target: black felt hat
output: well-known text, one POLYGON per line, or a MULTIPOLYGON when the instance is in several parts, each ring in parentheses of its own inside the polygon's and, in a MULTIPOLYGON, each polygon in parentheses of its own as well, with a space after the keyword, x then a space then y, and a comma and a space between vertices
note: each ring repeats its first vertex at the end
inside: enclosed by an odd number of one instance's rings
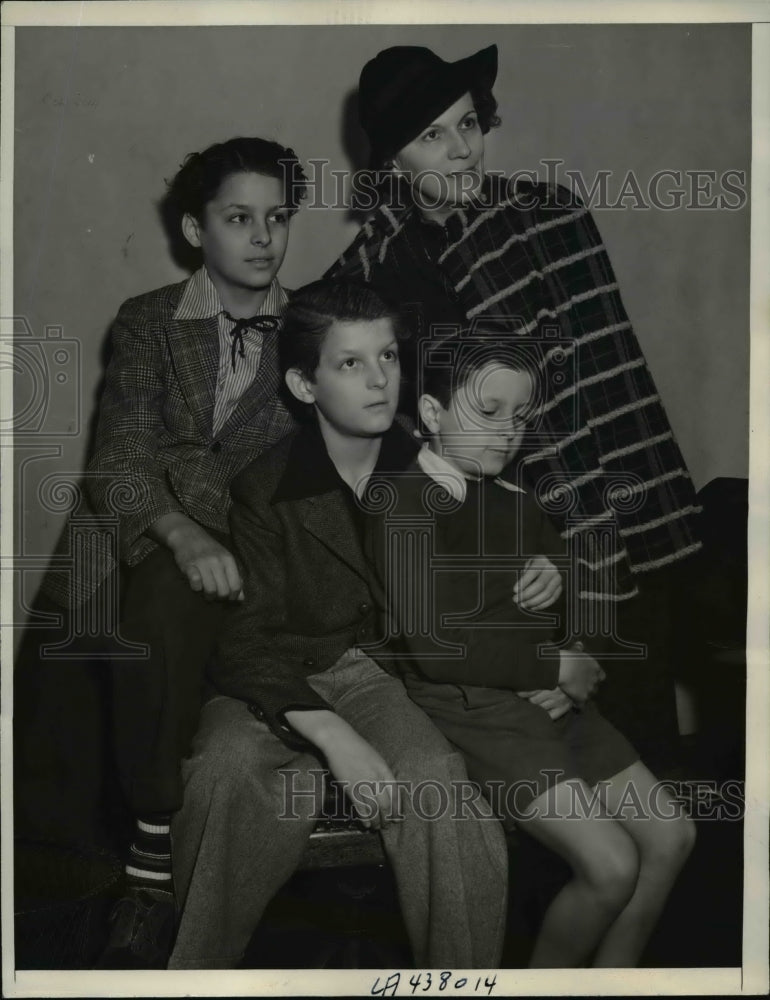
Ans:
POLYGON ((428 48, 419 46, 394 46, 382 51, 364 66, 359 79, 359 118, 371 146, 370 167, 379 167, 413 139, 465 93, 480 85, 491 88, 497 76, 497 45, 491 45, 466 58, 451 63, 443 60, 428 48))

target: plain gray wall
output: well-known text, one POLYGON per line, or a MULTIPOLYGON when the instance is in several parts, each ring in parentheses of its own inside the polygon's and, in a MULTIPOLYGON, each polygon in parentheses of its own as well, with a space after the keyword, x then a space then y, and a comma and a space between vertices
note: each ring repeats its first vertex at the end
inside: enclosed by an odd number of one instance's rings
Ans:
MULTIPOLYGON (((615 198, 624 177, 632 169, 644 189, 658 170, 744 170, 750 167, 750 25, 549 26, 98 28, 23 28, 16 31, 15 160, 15 314, 26 317, 36 339, 52 324, 80 343, 79 400, 72 399, 72 379, 51 394, 47 430, 79 427, 80 431, 67 437, 26 436, 17 450, 18 554, 49 555, 65 517, 42 506, 37 487, 49 474, 82 470, 102 371, 104 339, 110 322, 124 298, 186 276, 172 262, 155 205, 186 153, 238 134, 269 136, 294 147, 301 159, 328 158, 331 169, 348 169, 361 138, 344 114, 364 61, 391 44, 427 44, 447 59, 456 59, 495 41, 501 50, 497 93, 503 126, 487 138, 487 166, 510 172, 528 167, 544 175, 543 158, 558 158, 590 180, 601 170, 611 170, 609 189, 615 198)), ((697 487, 717 476, 748 475, 749 208, 739 210, 596 210, 595 215, 613 261, 624 298, 697 487)), ((295 219, 282 279, 290 288, 318 276, 351 239, 357 226, 345 211, 305 210, 295 219)), ((40 575, 34 568, 23 587, 29 597, 40 575)))

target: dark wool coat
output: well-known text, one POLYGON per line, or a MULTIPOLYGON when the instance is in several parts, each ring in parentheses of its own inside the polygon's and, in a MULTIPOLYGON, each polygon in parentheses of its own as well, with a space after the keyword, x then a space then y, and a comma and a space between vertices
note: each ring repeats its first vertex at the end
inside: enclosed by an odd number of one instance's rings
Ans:
MULTIPOLYGON (((245 600, 229 608, 219 646, 208 676, 218 692, 255 704, 272 729, 287 742, 303 743, 285 724, 284 713, 293 708, 329 708, 307 682, 307 677, 330 668, 348 649, 375 644, 383 623, 383 596, 364 557, 353 496, 334 468, 315 422, 285 439, 242 471, 233 482, 230 521, 232 548, 242 570, 245 600)), ((397 424, 384 436, 377 468, 404 469, 415 453, 415 445, 397 424)))

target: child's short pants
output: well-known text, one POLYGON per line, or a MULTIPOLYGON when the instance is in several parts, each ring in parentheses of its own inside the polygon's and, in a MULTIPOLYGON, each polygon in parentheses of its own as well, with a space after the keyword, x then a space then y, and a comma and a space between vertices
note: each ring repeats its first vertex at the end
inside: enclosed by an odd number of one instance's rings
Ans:
POLYGON ((469 776, 482 787, 506 825, 512 825, 543 792, 562 781, 581 778, 591 788, 601 781, 612 777, 639 760, 639 755, 622 734, 602 716, 591 702, 580 710, 574 709, 554 722, 543 708, 507 690, 463 685, 434 683, 408 675, 405 684, 410 695, 442 732, 464 755, 469 776))

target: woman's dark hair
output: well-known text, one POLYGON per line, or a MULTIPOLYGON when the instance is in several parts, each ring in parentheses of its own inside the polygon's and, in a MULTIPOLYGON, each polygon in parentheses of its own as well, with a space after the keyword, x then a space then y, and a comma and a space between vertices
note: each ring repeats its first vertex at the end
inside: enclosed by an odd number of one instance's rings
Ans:
POLYGON ((180 224, 185 214, 189 214, 202 223, 206 205, 215 198, 224 181, 231 175, 248 172, 276 178, 284 184, 286 207, 296 210, 306 194, 307 179, 294 150, 276 142, 256 137, 238 137, 209 147, 203 151, 189 154, 168 187, 165 203, 166 212, 175 216, 180 224))
POLYGON ((487 134, 491 128, 499 127, 501 120, 497 113, 498 103, 490 87, 481 85, 470 90, 471 97, 478 117, 479 125, 483 134, 487 134))
MULTIPOLYGON (((498 103, 491 89, 487 86, 481 84, 469 91, 481 131, 485 136, 493 128, 500 127, 501 120, 497 113, 498 103)), ((393 157, 386 160, 382 166, 389 169, 392 165, 393 157)))
POLYGON ((368 285, 347 280, 319 280, 298 289, 291 296, 279 337, 279 353, 280 367, 283 374, 294 367, 309 379, 313 379, 319 363, 321 346, 332 324, 336 322, 372 321, 380 319, 390 319, 397 337, 402 336, 401 320, 397 308, 385 300, 368 285))

